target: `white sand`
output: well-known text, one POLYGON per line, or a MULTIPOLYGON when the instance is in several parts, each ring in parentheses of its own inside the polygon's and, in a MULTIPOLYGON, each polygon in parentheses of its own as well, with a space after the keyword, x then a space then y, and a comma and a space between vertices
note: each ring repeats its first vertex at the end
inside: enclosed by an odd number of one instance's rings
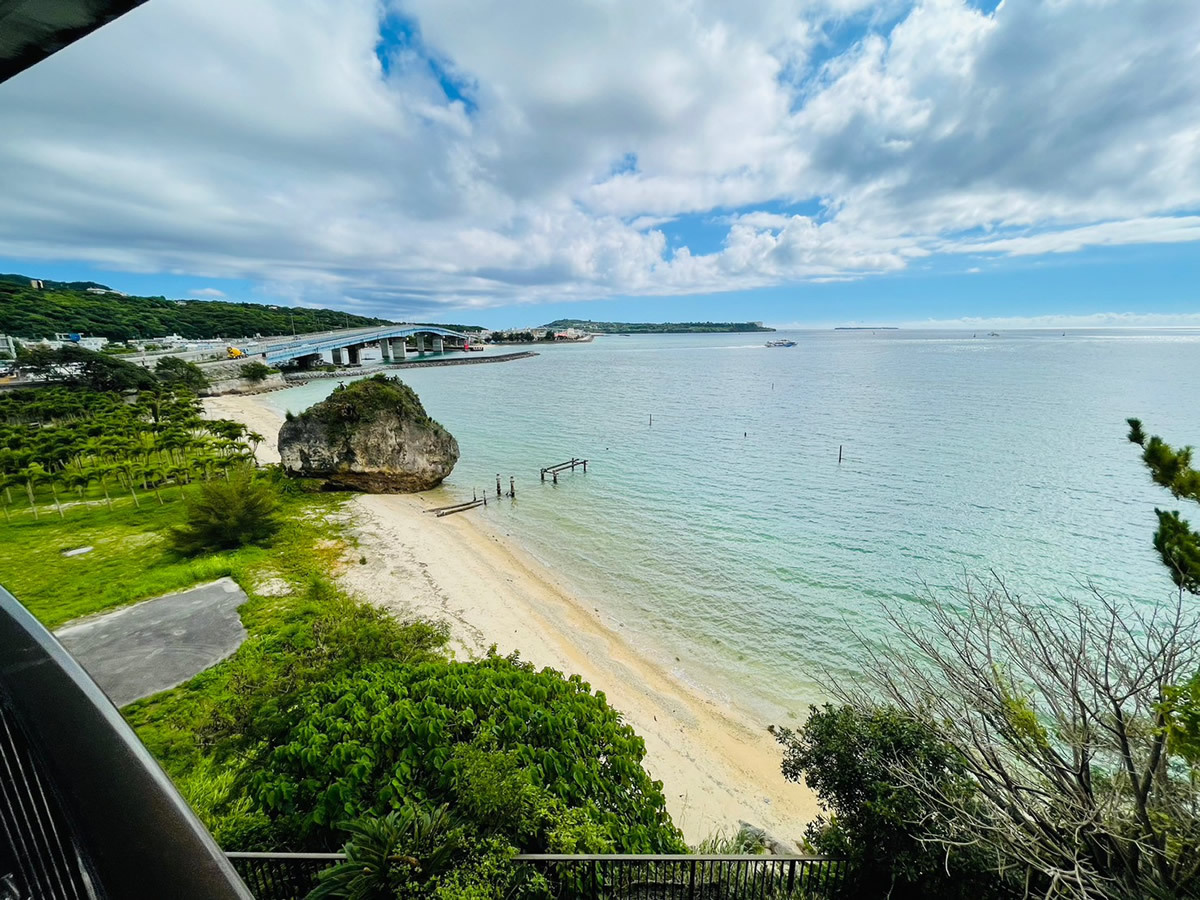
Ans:
MULTIPOLYGON (((532 663, 579 675, 604 694, 647 743, 646 768, 663 783, 671 816, 692 844, 718 830, 732 830, 743 820, 763 828, 782 841, 797 841, 818 809, 815 797, 805 788, 785 781, 780 773, 781 752, 763 724, 740 720, 733 710, 699 693, 641 655, 602 621, 597 612, 571 595, 548 569, 468 512, 439 519, 421 510, 447 502, 428 495, 359 495, 348 505, 360 547, 340 577, 345 587, 402 618, 431 618, 447 622, 459 657, 482 655, 492 643, 503 655, 515 650, 532 663)), ((239 420, 268 438, 257 452, 263 462, 279 461, 274 443, 282 417, 253 396, 225 396, 204 401, 210 415, 239 420)))

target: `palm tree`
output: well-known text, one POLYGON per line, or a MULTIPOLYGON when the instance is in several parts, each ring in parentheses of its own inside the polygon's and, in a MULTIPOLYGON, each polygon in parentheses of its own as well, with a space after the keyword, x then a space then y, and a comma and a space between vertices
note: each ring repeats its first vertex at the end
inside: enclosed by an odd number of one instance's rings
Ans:
POLYGON ((31 463, 22 471, 22 477, 24 481, 32 512, 35 520, 39 520, 39 515, 37 509, 34 486, 36 482, 42 480, 45 475, 45 470, 39 463, 31 463))
POLYGON ((106 463, 101 462, 93 465, 90 470, 94 475, 96 480, 100 482, 108 509, 112 510, 112 503, 107 484, 107 477, 112 474, 113 467, 106 463))
POLYGON ((140 473, 140 468, 131 459, 127 458, 116 465, 118 469, 125 477, 126 483, 136 507, 140 509, 140 502, 134 488, 134 483, 136 475, 140 473))

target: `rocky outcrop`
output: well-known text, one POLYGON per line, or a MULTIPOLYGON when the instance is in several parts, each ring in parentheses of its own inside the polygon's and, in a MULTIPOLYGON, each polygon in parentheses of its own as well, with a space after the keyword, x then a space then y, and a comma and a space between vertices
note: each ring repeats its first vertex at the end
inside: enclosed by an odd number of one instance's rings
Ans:
POLYGON ((335 389, 331 396, 297 416, 290 416, 280 430, 278 443, 283 469, 291 476, 323 479, 328 487, 377 493, 405 493, 427 490, 439 484, 452 470, 459 457, 458 443, 444 428, 428 416, 414 391, 398 379, 378 375, 335 389))
POLYGON ((216 396, 228 394, 252 394, 281 389, 288 386, 281 372, 273 369, 266 373, 250 371, 257 377, 247 377, 247 367, 254 363, 263 365, 260 359, 254 358, 234 360, 224 360, 201 364, 201 369, 210 383, 200 391, 201 396, 216 396))

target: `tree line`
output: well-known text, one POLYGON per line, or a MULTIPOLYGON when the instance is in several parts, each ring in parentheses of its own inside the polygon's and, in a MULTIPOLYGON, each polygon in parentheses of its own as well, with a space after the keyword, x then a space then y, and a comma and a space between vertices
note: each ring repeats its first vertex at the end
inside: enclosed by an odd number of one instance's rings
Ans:
POLYGON ((185 485, 219 476, 228 477, 232 469, 253 459, 253 450, 263 438, 235 421, 204 419, 196 396, 185 388, 161 385, 141 391, 133 400, 115 392, 57 386, 0 393, 0 488, 6 520, 12 520, 14 504, 24 503, 35 519, 47 503, 60 516, 66 516, 64 501, 94 501, 113 506, 114 494, 126 495, 137 508, 148 494, 163 504, 171 486, 180 497, 185 485))
MULTIPOLYGON (((116 342, 159 337, 174 333, 191 340, 292 334, 393 324, 388 320, 351 314, 332 309, 281 306, 214 300, 193 300, 88 293, 86 289, 62 286, 37 289, 16 282, 0 280, 0 333, 31 339, 51 338, 57 333, 77 333, 104 337, 116 342)), ((480 330, 478 326, 447 325, 450 330, 480 330)))

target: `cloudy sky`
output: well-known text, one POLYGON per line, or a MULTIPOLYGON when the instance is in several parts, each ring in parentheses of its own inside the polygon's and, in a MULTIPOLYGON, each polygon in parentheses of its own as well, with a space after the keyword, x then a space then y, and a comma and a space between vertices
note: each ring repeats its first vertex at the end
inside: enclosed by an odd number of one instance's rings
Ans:
POLYGON ((751 3, 698 0, 150 0, 144 6, 0 87, 0 269, 59 278, 94 278, 134 292, 329 305, 390 316, 517 325, 563 316, 634 319, 732 318, 819 324, 869 321, 1200 322, 1200 19, 1193 0, 761 0, 751 3))

